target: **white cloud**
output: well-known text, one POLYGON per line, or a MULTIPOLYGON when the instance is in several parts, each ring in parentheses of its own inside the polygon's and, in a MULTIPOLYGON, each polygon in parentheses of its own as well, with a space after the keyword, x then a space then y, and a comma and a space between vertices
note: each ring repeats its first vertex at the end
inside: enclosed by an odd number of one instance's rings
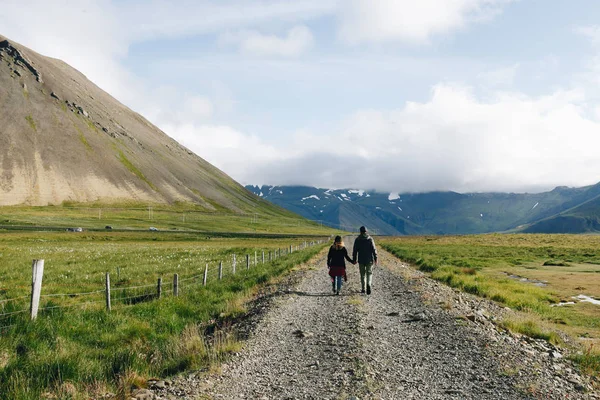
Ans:
POLYGON ((43 0, 32 0, 25 2, 18 0, 4 0, 0 9, 0 20, 2 20, 2 34, 44 55, 61 59, 80 71, 96 84, 121 100, 127 102, 131 101, 140 84, 136 78, 121 66, 119 60, 127 54, 129 43, 124 27, 115 17, 118 13, 109 0, 81 0, 76 3, 66 0, 47 1, 43 0))
POLYGON ((252 173, 256 171, 252 166, 259 165, 273 165, 285 158, 285 154, 278 149, 264 142, 255 135, 247 134, 225 125, 216 125, 198 124, 182 122, 183 123, 166 123, 158 126, 167 132, 179 142, 209 162, 241 182, 264 184, 268 183, 259 179, 252 173))
POLYGON ((592 44, 596 46, 600 46, 600 25, 590 25, 592 26, 587 26, 579 27, 575 29, 575 32, 580 34, 586 37, 590 40, 592 44))
POLYGON ((484 86, 493 88, 498 87, 512 86, 514 82, 517 72, 519 68, 519 63, 510 66, 497 68, 482 72, 477 75, 477 80, 481 82, 484 86))
POLYGON ((340 11, 340 38, 349 43, 399 41, 413 43, 426 43, 434 36, 465 28, 468 24, 488 20, 501 12, 503 6, 513 0, 421 0, 417 1, 409 0, 349 0, 340 11))
POLYGON ((595 183, 599 180, 600 160, 595 152, 600 143, 600 123, 586 117, 586 99, 580 91, 557 91, 551 95, 533 98, 520 93, 497 93, 492 100, 484 101, 476 97, 471 89, 456 85, 438 85, 433 90, 431 99, 423 103, 409 102, 401 109, 389 112, 367 111, 357 113, 341 124, 338 133, 327 135, 312 135, 304 133, 298 141, 305 144, 297 152, 289 152, 285 160, 255 164, 252 171, 244 171, 243 181, 250 183, 255 179, 265 180, 272 184, 304 184, 322 187, 358 187, 393 192, 445 190, 468 191, 539 191, 562 185, 578 186, 595 183), (341 145, 328 146, 328 142, 341 145))
POLYGON ((250 54, 259 55, 271 55, 289 57, 293 57, 298 56, 308 50, 313 44, 313 36, 310 30, 305 26, 299 25, 290 29, 285 37, 280 37, 273 35, 266 35, 254 30, 236 32, 222 35, 219 40, 222 45, 233 45, 239 47, 240 51, 250 54))
POLYGON ((339 0, 296 0, 292 1, 266 0, 256 1, 234 0, 221 1, 207 0, 180 0, 175 7, 171 0, 154 0, 148 5, 146 1, 139 0, 124 6, 122 10, 123 18, 131 22, 131 28, 137 38, 174 37, 223 32, 229 30, 269 25, 276 20, 276 24, 307 20, 334 13, 338 6, 339 0))

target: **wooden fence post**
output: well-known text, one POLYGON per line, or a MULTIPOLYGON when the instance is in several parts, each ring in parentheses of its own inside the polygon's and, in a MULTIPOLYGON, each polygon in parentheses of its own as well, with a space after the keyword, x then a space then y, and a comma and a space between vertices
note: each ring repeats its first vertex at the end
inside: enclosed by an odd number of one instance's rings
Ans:
POLYGON ((158 278, 157 289, 157 295, 158 299, 160 299, 162 294, 162 277, 160 277, 158 278))
POLYGON ((218 276, 219 274, 219 280, 221 280, 223 276, 223 270, 222 261, 220 261, 219 264, 219 271, 218 276))
POLYGON ((107 271, 105 280, 105 284, 106 290, 105 288, 106 296, 106 308, 109 313, 111 310, 111 306, 110 287, 110 276, 108 272, 107 271))
POLYGON ((250 267, 250 258, 248 254, 246 256, 246 269, 248 270, 250 267))
POLYGON ((204 272, 203 281, 203 286, 206 286, 207 284, 208 267, 208 264, 206 264, 204 272))
POLYGON ((44 260, 33 260, 32 267, 32 287, 31 298, 30 311, 32 320, 36 319, 39 307, 40 298, 41 294, 42 282, 44 266, 44 260))
POLYGON ((174 274, 173 281, 173 295, 177 297, 179 294, 179 279, 178 274, 174 274))
POLYGON ((237 255, 233 254, 233 258, 232 273, 235 274, 236 272, 236 256, 237 255))
POLYGON ((292 254, 293 250, 293 245, 290 245, 289 252, 289 254, 292 254))
POLYGON ((263 249, 262 254, 262 264, 266 263, 265 262, 265 253, 263 249))

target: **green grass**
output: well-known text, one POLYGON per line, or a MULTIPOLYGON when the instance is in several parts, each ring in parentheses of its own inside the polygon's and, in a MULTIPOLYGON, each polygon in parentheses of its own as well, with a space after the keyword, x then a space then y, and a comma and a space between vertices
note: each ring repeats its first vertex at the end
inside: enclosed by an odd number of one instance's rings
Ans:
POLYGON ((79 138, 82 143, 86 148, 86 149, 88 152, 92 152, 93 150, 91 146, 83 134, 83 133, 80 132, 79 134, 79 138))
POLYGON ((90 131, 98 133, 98 129, 94 123, 90 120, 86 118, 85 121, 85 122, 88 127, 90 131))
POLYGON ((37 132, 37 127, 35 122, 32 116, 31 115, 27 115, 25 118, 32 129, 36 132, 37 132))
POLYGON ((149 185, 153 190, 158 191, 158 190, 155 185, 154 186, 134 164, 126 157, 122 150, 119 150, 119 159, 120 161, 126 168, 140 179, 149 185))
MULTIPOLYGON (((51 392, 65 398, 94 398, 94 387, 114 392, 125 382, 136 380, 142 383, 149 377, 163 377, 187 370, 208 367, 230 351, 240 349, 234 339, 222 332, 209 341, 204 333, 216 320, 234 317, 244 312, 243 303, 254 291, 257 285, 265 283, 313 257, 324 246, 316 246, 287 255, 270 263, 254 265, 247 271, 245 267, 245 254, 254 254, 254 250, 273 250, 301 243, 304 239, 276 239, 208 238, 204 235, 166 235, 147 233, 113 233, 70 235, 63 233, 0 233, 0 300, 25 295, 30 291, 31 258, 45 258, 45 268, 42 295, 58 293, 92 292, 104 288, 104 272, 110 272, 113 291, 113 308, 111 314, 105 311, 102 293, 77 297, 63 296, 42 298, 40 315, 35 322, 28 322, 26 314, 10 320, 16 325, 0 335, 0 390, 3 399, 39 399, 42 393, 51 392), (163 277, 163 298, 129 305, 121 294, 135 295, 155 292, 157 277, 163 277), (175 297, 169 292, 174 272, 180 275, 180 295, 175 297), (209 263, 209 281, 206 287, 193 277, 201 273, 209 263), (225 278, 220 281, 215 277, 219 260, 224 260, 225 278), (231 273, 231 260, 234 253, 239 256, 236 275, 231 273), (118 292, 119 288, 152 284, 149 288, 118 292), (89 300, 100 302, 80 306, 89 300), (78 396, 68 397, 73 390, 78 396)), ((27 309, 27 299, 16 305, 27 309)))
POLYGON ((575 361, 579 364, 583 371, 589 374, 594 374, 598 375, 598 371, 600 371, 600 355, 597 349, 594 352, 594 346, 590 345, 583 353, 574 357, 575 361))
POLYGON ((576 338, 582 338, 593 343, 600 343, 600 308, 588 303, 579 303, 566 307, 552 307, 558 302, 572 300, 573 296, 584 294, 600 299, 600 236, 585 235, 511 235, 491 234, 489 235, 429 237, 408 237, 383 239, 379 242, 385 249, 427 273, 433 278, 460 290, 493 300, 511 308, 533 316, 528 321, 506 321, 506 327, 514 331, 558 343, 557 331, 562 331, 576 338), (533 283, 538 281, 547 282, 547 286, 541 287, 533 283), (524 282, 510 276, 516 276, 530 280, 524 282))
POLYGON ((39 229, 39 227, 55 228, 64 230, 68 227, 82 227, 87 230, 104 230, 105 225, 110 225, 116 230, 147 230, 151 225, 166 232, 223 232, 255 234, 292 234, 329 235, 337 232, 330 228, 320 226, 316 223, 291 214, 279 213, 257 207, 256 213, 239 213, 210 211, 198 205, 186 203, 179 203, 171 205, 133 202, 121 203, 89 203, 83 204, 66 202, 58 206, 35 207, 13 206, 0 207, 0 225, 8 229, 39 229))

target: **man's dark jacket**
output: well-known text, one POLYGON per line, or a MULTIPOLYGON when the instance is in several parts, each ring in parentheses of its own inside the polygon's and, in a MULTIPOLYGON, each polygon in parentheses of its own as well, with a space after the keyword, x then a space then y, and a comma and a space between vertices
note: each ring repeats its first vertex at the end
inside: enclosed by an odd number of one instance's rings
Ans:
POLYGON ((377 260, 377 251, 375 247, 374 241, 368 234, 364 233, 359 235, 355 240, 353 248, 353 260, 358 261, 359 264, 370 264, 377 260), (357 257, 357 252, 358 254, 358 260, 357 257))

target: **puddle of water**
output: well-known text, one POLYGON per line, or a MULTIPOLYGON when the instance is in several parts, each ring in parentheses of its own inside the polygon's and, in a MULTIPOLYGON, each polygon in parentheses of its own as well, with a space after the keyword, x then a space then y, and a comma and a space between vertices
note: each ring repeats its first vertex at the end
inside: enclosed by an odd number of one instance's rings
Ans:
POLYGON ((561 303, 551 304, 551 307, 559 307, 569 305, 573 305, 577 303, 575 302, 559 302, 561 303))
POLYGON ((548 286, 548 282, 546 281, 542 281, 534 279, 528 279, 528 278, 504 272, 504 274, 506 274, 508 278, 520 281, 520 282, 529 283, 539 287, 544 287, 548 286))
POLYGON ((595 299, 589 296, 583 295, 577 295, 579 296, 575 296, 572 298, 580 300, 582 302, 589 302, 596 305, 600 305, 600 300, 595 299))
POLYGON ((600 305, 600 300, 595 299, 592 297, 584 295, 580 295, 571 297, 576 301, 562 302, 556 304, 552 304, 551 307, 557 307, 576 304, 578 302, 588 302, 596 305, 600 305))

